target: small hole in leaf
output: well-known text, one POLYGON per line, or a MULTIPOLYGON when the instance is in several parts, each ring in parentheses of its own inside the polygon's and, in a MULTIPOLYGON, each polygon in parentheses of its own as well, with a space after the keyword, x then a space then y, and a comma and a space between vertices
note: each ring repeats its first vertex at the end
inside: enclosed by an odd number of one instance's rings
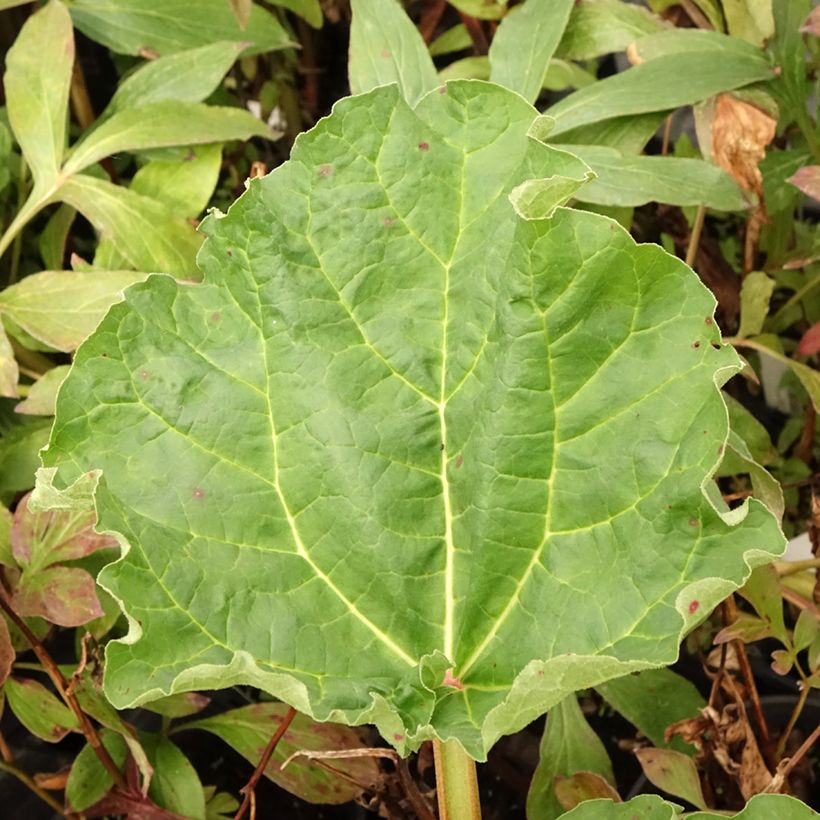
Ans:
POLYGON ((695 341, 692 345, 693 350, 694 349, 698 349, 700 347, 700 343, 699 341, 695 341))
POLYGON ((719 350, 720 350, 722 346, 718 343, 716 342, 712 342, 711 345, 714 349, 719 350))

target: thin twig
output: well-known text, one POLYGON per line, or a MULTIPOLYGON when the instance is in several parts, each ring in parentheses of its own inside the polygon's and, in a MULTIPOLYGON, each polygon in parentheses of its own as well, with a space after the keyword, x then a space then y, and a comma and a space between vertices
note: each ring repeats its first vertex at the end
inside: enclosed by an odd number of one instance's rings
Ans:
POLYGON ((0 605, 27 640, 61 697, 74 713, 78 720, 82 733, 93 750, 118 787, 124 788, 126 784, 124 777, 104 746, 96 730, 72 693, 68 689, 68 684, 57 665, 38 638, 33 634, 23 619, 14 611, 6 597, 5 589, 0 589, 0 605))
POLYGON ((465 13, 461 12, 459 14, 461 19, 472 39, 477 54, 482 55, 487 54, 489 50, 489 44, 480 22, 475 18, 465 13))
POLYGON ((705 205, 701 204, 698 207, 691 233, 685 260, 686 264, 692 267, 696 257, 699 243, 704 223, 705 215, 705 205))
POLYGON ((296 714, 296 709, 290 707, 269 742, 263 753, 259 763, 245 787, 241 790, 244 795, 243 801, 233 820, 240 820, 250 807, 252 820, 255 816, 255 789, 265 770, 281 738, 285 733, 296 714))
POLYGON ((446 0, 432 0, 422 14, 419 26, 420 32, 425 43, 429 44, 432 39, 441 20, 441 18, 446 7, 446 0))
POLYGON ((665 122, 662 140, 662 144, 661 155, 664 156, 668 155, 671 133, 673 115, 669 114, 666 119, 665 122))
MULTIPOLYGON (((773 764, 771 757, 771 747, 772 743, 769 728, 766 720, 745 646, 741 640, 737 639, 732 641, 739 666, 755 716, 759 731, 764 755, 769 762, 773 764)), ((730 594, 724 601, 726 619, 727 623, 734 623, 738 616, 734 596, 730 594)))
POLYGON ((784 780, 797 765, 820 737, 820 725, 818 725, 783 767, 780 773, 784 780))
POLYGON ((777 744, 777 756, 779 760, 785 753, 787 742, 802 712, 811 688, 804 682, 799 696, 786 727, 783 732, 777 744))
POLYGON ((50 808, 61 817, 67 817, 62 807, 54 798, 38 785, 24 772, 15 766, 5 762, 0 762, 0 771, 4 771, 12 775, 22 783, 42 800, 49 805, 50 808))

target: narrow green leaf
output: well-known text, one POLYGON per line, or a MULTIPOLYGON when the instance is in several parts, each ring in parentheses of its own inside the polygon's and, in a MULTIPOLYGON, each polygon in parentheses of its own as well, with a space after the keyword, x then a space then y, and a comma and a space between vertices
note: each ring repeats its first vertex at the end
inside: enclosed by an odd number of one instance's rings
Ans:
POLYGON ((462 58, 449 64, 439 72, 439 77, 442 82, 460 79, 469 79, 488 80, 490 75, 490 66, 488 57, 484 55, 472 56, 462 58))
POLYGON ((770 300, 776 285, 775 281, 762 272, 754 271, 747 275, 742 284, 741 291, 741 303, 739 335, 744 337, 757 335, 761 332, 768 313, 770 300))
POLYGON ((74 43, 71 19, 64 5, 58 0, 52 0, 47 5, 27 20, 6 58, 6 72, 4 78, 7 110, 10 124, 34 178, 35 190, 46 190, 55 183, 61 163, 66 141, 68 99, 74 58, 74 43))
POLYGON ((561 207, 551 219, 520 220, 508 194, 528 179, 561 175, 580 160, 529 137, 535 111, 522 97, 496 84, 458 80, 410 108, 394 84, 343 101, 295 144, 291 159, 251 185, 229 212, 205 220, 204 283, 193 287, 159 275, 132 287, 80 349, 61 393, 46 465, 58 468, 57 487, 95 469, 104 473, 95 496, 102 530, 120 533, 128 552, 101 572, 101 584, 126 606, 133 630, 126 641, 108 643, 106 693, 118 706, 241 681, 260 687, 315 719, 376 724, 388 742, 404 752, 435 736, 456 740, 478 760, 494 742, 580 688, 675 659, 681 635, 748 576, 749 566, 781 553, 784 541, 773 516, 754 498, 725 519, 702 492, 728 434, 726 410, 715 384, 740 368, 735 351, 718 345, 713 298, 688 267, 656 246, 639 246, 611 220, 561 207))
POLYGON ((717 210, 731 211, 744 209, 747 205, 741 190, 730 176, 717 166, 697 159, 622 154, 614 149, 596 145, 573 145, 567 149, 581 158, 595 172, 595 177, 576 194, 580 201, 604 205, 627 206, 639 206, 653 201, 682 206, 703 204, 717 210))
POLYGON ((548 113, 556 119, 555 135, 584 124, 601 121, 613 117, 659 111, 694 103, 728 90, 773 78, 772 69, 763 54, 729 56, 716 52, 675 53, 662 56, 602 80, 591 86, 578 90, 548 109, 548 113))
MULTIPOLYGON (((296 758, 283 770, 281 765, 297 751, 312 751, 348 749, 354 751, 365 746, 356 730, 330 723, 317 723, 298 713, 279 743, 264 773, 270 779, 286 790, 311 803, 341 804, 356 798, 362 793, 362 786, 378 783, 379 771, 375 759, 367 757, 333 760, 334 767, 347 774, 350 779, 337 777, 307 760, 296 758)), ((177 726, 174 731, 197 729, 209 732, 219 737, 253 765, 257 764, 268 742, 286 714, 288 707, 279 703, 261 703, 228 711, 206 718, 177 726)))
POLYGON ((8 316, 29 334, 55 350, 71 352, 94 330, 110 306, 121 299, 124 288, 145 278, 146 274, 127 271, 82 273, 71 271, 48 271, 29 276, 0 293, 0 314, 8 316))
POLYGON ((574 144, 611 147, 624 154, 640 154, 668 114, 664 111, 617 117, 571 129, 562 133, 554 140, 561 145, 574 144))
POLYGON ((140 739, 153 769, 148 795, 156 804, 189 820, 205 820, 205 800, 202 785, 194 767, 178 747, 168 738, 158 734, 141 733, 140 739))
POLYGON ((34 484, 35 474, 40 464, 39 451, 47 444, 52 420, 47 418, 21 417, 18 423, 4 430, 0 442, 0 502, 8 506, 19 492, 30 489, 34 484))
POLYGON ((74 23, 83 33, 118 53, 140 55, 147 52, 166 55, 226 40, 247 44, 246 55, 294 46, 288 34, 274 16, 258 5, 253 5, 247 27, 243 30, 235 18, 228 0, 197 0, 196 7, 192 7, 190 0, 72 0, 70 10, 74 23))
POLYGON ((351 5, 353 14, 350 33, 349 78, 352 93, 356 94, 368 91, 378 86, 396 82, 408 103, 414 104, 426 93, 440 84, 425 43, 397 0, 352 0, 351 5))
POLYGON ((491 71, 490 79, 519 93, 529 102, 535 102, 543 87, 547 69, 567 24, 575 0, 528 0, 503 19, 493 39, 489 52, 491 71))
POLYGON ((108 106, 106 114, 125 109, 168 100, 194 103, 203 101, 219 86, 224 76, 239 56, 243 43, 221 41, 183 51, 148 61, 122 81, 108 106))
POLYGON ((187 221, 174 215, 165 205, 151 198, 142 196, 122 187, 84 175, 76 175, 60 187, 60 197, 81 212, 105 238, 109 238, 135 269, 150 272, 164 272, 175 276, 198 278, 195 258, 202 239, 187 221))
POLYGON ((757 47, 747 42, 718 32, 689 28, 674 28, 643 36, 634 43, 635 55, 642 60, 649 61, 678 54, 705 53, 722 56, 728 61, 745 60, 771 67, 768 57, 757 47))
POLYGON ((323 21, 323 14, 320 0, 270 0, 274 5, 288 9, 305 20, 314 28, 321 28, 323 21))
POLYGON ((162 202, 176 215, 194 219, 205 209, 210 201, 218 181, 222 155, 222 145, 203 145, 194 147, 183 160, 152 160, 138 170, 133 179, 130 188, 133 192, 162 202))
POLYGON ((670 749, 650 748, 636 749, 635 753, 647 778, 656 786, 671 795, 682 798, 698 808, 707 808, 703 794, 697 769, 692 758, 670 749))
POLYGON ((429 53, 432 57, 439 56, 468 49, 472 47, 473 41, 465 25, 463 23, 452 27, 444 32, 431 42, 428 48, 429 53))
POLYGON ((255 136, 272 138, 273 134, 268 126, 248 112, 237 108, 220 107, 166 100, 145 105, 139 108, 122 110, 114 114, 75 146, 64 167, 65 175, 75 174, 107 156, 124 151, 132 151, 173 146, 223 142, 236 139, 243 140, 255 136))
POLYGON ((63 739, 72 729, 78 729, 78 723, 75 714, 49 690, 37 681, 29 679, 9 678, 4 685, 4 689, 8 704, 17 718, 27 730, 40 739, 50 743, 56 743, 63 739))
POLYGON ((657 746, 694 754, 694 748, 676 737, 670 742, 665 741, 664 732, 668 726, 680 720, 697 717, 701 708, 705 706, 705 700, 693 684, 681 676, 668 669, 648 670, 614 679, 596 687, 597 691, 606 699, 609 704, 657 746))
POLYGON ((544 89, 555 91, 564 90, 568 88, 581 88, 592 84, 598 80, 594 74, 586 70, 574 62, 553 58, 549 63, 543 83, 544 89))
POLYGON ((63 267, 66 251, 66 245, 69 232, 76 216, 76 210, 66 205, 61 205, 53 213, 38 238, 38 246, 45 268, 51 270, 58 270, 63 267))
POLYGON ((57 391, 64 380, 70 368, 66 365, 60 365, 48 371, 30 386, 25 400, 15 406, 15 411, 23 414, 49 416, 54 414, 57 391))
POLYGON ((774 33, 773 0, 722 0, 722 5, 728 28, 729 34, 747 41, 762 48, 774 33))
POLYGON ((575 60, 589 60, 608 53, 625 50, 630 44, 646 35, 664 30, 666 24, 657 16, 641 6, 621 0, 579 0, 574 6, 556 53, 560 56, 575 60))
POLYGON ((11 343, 7 335, 4 327, 0 323, 0 396, 15 398, 18 396, 17 386, 19 381, 19 370, 11 343))
MULTIPOLYGON (((66 800, 74 812, 83 812, 101 800, 114 784, 111 776, 103 766, 93 748, 86 743, 73 762, 66 785, 66 800)), ((117 766, 122 770, 126 761, 128 750, 123 738, 115 732, 105 729, 100 734, 103 745, 117 766)))
POLYGON ((586 720, 574 694, 569 696, 550 710, 540 745, 540 760, 532 779, 527 798, 526 810, 528 818, 553 818, 564 812, 555 792, 555 776, 566 776, 585 771, 593 772, 603 776, 608 783, 615 784, 611 761, 603 744, 586 720))

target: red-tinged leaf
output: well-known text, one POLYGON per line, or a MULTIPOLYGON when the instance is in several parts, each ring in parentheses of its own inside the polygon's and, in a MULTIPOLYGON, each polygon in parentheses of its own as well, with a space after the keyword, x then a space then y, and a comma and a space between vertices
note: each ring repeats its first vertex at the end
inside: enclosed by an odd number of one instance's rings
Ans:
POLYGON ((93 529, 96 519, 94 510, 33 512, 28 507, 30 492, 19 503, 14 515, 11 532, 11 541, 14 557, 21 565, 36 568, 45 567, 58 562, 73 560, 84 557, 98 550, 116 546, 116 541, 109 536, 95 533, 93 529))
POLYGON ((72 730, 78 728, 78 722, 73 712, 66 706, 49 690, 37 681, 29 679, 19 679, 11 677, 5 682, 4 689, 10 707, 20 722, 35 736, 47 742, 54 743, 59 742, 72 730))
POLYGON ((793 655, 785 650, 776 650, 772 652, 772 660, 771 667, 773 671, 779 675, 786 676, 791 670, 794 663, 793 655))
POLYGON ((804 166, 786 180, 808 196, 816 200, 820 201, 820 165, 804 166))
POLYGON ((820 323, 816 323, 809 328, 803 335, 798 345, 796 352, 798 356, 809 356, 820 352, 820 323))
POLYGON ((169 718, 178 718, 196 714, 205 708, 210 702, 211 698, 196 692, 188 692, 171 695, 149 703, 145 704, 143 708, 169 718))
POLYGON ((646 776, 654 785, 674 796, 682 798, 701 809, 706 808, 699 777, 694 761, 688 756, 672 750, 655 748, 638 749, 635 753, 646 776))
POLYGON ((0 686, 4 682, 10 673, 15 657, 15 651, 11 641, 7 623, 4 616, 0 613, 0 686))
POLYGON ((34 572, 24 572, 13 596, 13 606, 19 614, 27 617, 40 616, 55 624, 68 627, 79 626, 101 616, 103 612, 96 593, 96 585, 91 575, 83 569, 58 566, 44 569, 34 572))
POLYGON ((556 776, 554 785, 556 797, 563 808, 568 811, 574 808, 584 801, 596 799, 607 799, 617 802, 622 802, 617 792, 601 775, 591 772, 580 772, 568 777, 556 776))
POLYGON ((713 640, 718 645, 737 639, 744 643, 750 643, 768 637, 772 635, 771 624, 763 619, 748 615, 740 615, 736 621, 720 630, 713 640))
POLYGON ((815 36, 820 36, 820 6, 813 8, 809 14, 800 30, 802 32, 811 34, 815 36))
MULTIPOLYGON (((295 752, 303 750, 318 751, 366 748, 356 729, 330 723, 318 723, 298 713, 278 744, 270 763, 265 770, 265 775, 286 790, 309 802, 317 803, 338 804, 350 801, 377 782, 380 768, 374 759, 365 757, 334 760, 333 767, 351 778, 343 780, 307 759, 295 758, 283 771, 280 765, 295 752)), ((188 723, 178 729, 198 728, 215 734, 255 766, 258 762, 268 742, 289 709, 286 705, 279 703, 262 703, 236 709, 207 718, 188 723)))

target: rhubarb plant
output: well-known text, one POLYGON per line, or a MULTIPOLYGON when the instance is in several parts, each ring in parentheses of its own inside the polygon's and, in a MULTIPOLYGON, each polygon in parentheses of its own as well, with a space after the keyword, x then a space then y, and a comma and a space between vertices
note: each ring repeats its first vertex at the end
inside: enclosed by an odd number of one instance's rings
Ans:
POLYGON ((100 530, 118 538, 123 556, 98 578, 129 615, 129 635, 108 645, 104 689, 115 707, 129 707, 177 692, 250 683, 321 721, 374 725, 403 754, 433 737, 482 760, 498 737, 518 729, 577 689, 674 661, 681 636, 784 545, 775 517, 754 498, 729 512, 710 481, 728 436, 727 411, 717 387, 740 368, 739 357, 718 339, 713 298, 688 267, 655 245, 637 245, 614 221, 561 206, 590 173, 580 159, 540 142, 536 111, 512 90, 480 81, 455 81, 427 93, 413 108, 391 84, 342 101, 316 127, 298 139, 289 161, 250 186, 226 214, 215 213, 204 223, 203 283, 192 286, 159 274, 131 287, 83 345, 58 395, 56 417, 37 491, 42 504, 93 473, 100 530))

